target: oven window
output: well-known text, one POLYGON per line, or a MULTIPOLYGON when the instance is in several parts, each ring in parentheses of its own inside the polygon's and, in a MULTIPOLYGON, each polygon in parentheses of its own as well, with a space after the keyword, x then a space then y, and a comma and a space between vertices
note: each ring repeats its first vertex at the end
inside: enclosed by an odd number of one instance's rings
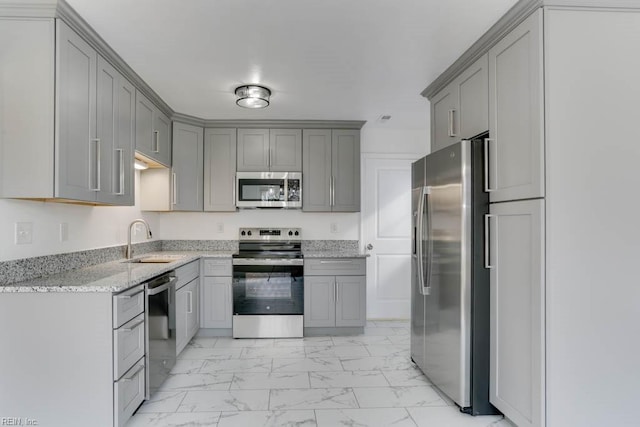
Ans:
POLYGON ((301 266, 234 266, 233 291, 233 314, 246 315, 268 314, 272 315, 281 314, 303 314, 304 301, 303 292, 303 270, 301 266))
POLYGON ((280 179, 239 179, 239 201, 284 201, 284 180, 280 179))

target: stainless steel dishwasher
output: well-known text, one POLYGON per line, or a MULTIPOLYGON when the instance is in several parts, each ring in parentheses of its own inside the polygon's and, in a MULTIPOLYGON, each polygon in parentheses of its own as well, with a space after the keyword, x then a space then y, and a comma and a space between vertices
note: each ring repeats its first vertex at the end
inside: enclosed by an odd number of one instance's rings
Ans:
POLYGON ((145 289, 146 297, 146 308, 145 312, 146 328, 146 362, 147 369, 146 396, 147 400, 165 381, 176 362, 176 334, 175 273, 172 271, 155 278, 146 283, 145 289))

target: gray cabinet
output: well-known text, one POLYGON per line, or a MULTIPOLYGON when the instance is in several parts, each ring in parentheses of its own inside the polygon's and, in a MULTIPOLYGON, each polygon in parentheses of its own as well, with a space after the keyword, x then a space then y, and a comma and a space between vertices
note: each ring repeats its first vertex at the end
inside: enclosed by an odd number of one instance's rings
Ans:
POLYGON ((304 267, 304 327, 364 327, 366 323, 366 260, 362 258, 343 259, 339 258, 332 258, 328 259, 306 259, 304 267))
POLYGON ((203 211, 203 205, 203 143, 203 128, 176 122, 173 127, 173 136, 172 175, 171 179, 172 185, 171 194, 172 192, 171 210, 182 211, 203 211))
POLYGON ((344 130, 304 129, 303 134, 303 210, 310 212, 356 212, 360 210, 360 130, 344 130))
POLYGON ((139 91, 136 91, 136 132, 135 147, 138 152, 148 159, 156 162, 168 167, 171 166, 171 145, 170 136, 171 122, 154 104, 139 91))
POLYGON ((237 129, 237 171, 255 171, 259 172, 272 171, 297 172, 302 170, 302 133, 300 129, 237 129))
POLYGON ((204 211, 235 211, 235 190, 236 152, 237 147, 236 138, 236 128, 212 128, 205 129, 204 142, 204 211))
POLYGON ((223 258, 204 258, 202 266, 204 277, 201 283, 201 317, 200 328, 225 329, 229 329, 229 333, 232 326, 232 268, 231 259, 223 258))
POLYGON ((488 101, 488 59, 486 53, 431 99, 431 112, 432 134, 431 151, 433 152, 446 147, 459 141, 464 138, 470 138, 488 130, 489 126, 488 101))
POLYGON ((98 55, 97 104, 97 137, 100 163, 98 184, 97 201, 117 205, 134 205, 134 190, 133 148, 135 133, 135 88, 112 66, 98 55))
POLYGON ((491 283, 491 301, 490 320, 491 324, 490 401, 510 419, 518 425, 531 427, 544 425, 545 358, 544 333, 545 324, 544 259, 544 200, 536 200, 509 202, 491 205, 488 220, 490 235, 489 259, 491 283))
POLYGON ((488 165, 490 198, 491 202, 544 197, 543 89, 542 10, 533 14, 496 44, 489 52, 489 95, 490 133, 488 165))
POLYGON ((176 269, 176 305, 176 350, 178 355, 198 331, 200 322, 199 315, 199 307, 200 261, 193 261, 176 269))

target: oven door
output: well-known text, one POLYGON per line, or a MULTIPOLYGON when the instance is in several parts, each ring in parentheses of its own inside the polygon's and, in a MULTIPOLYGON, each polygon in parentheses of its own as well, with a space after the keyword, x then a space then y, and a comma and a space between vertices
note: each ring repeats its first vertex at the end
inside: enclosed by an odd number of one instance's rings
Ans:
POLYGON ((234 260, 233 273, 233 315, 303 315, 304 309, 303 265, 294 265, 278 260, 234 260))

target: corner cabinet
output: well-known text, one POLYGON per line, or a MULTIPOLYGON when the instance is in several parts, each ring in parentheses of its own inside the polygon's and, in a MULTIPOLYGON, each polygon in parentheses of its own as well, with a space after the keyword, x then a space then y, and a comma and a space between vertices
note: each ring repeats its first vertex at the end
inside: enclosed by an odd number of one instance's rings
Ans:
POLYGON ((360 130, 336 129, 332 130, 322 129, 303 129, 303 211, 312 212, 360 212, 360 130))
POLYGON ((141 172, 140 179, 141 194, 140 199, 141 210, 146 211, 203 211, 203 170, 204 166, 203 159, 203 128, 176 122, 173 126, 173 164, 171 168, 150 168, 141 172))
POLYGON ((237 171, 245 171, 266 172, 270 171, 287 172, 298 172, 302 170, 302 146, 300 129, 237 129, 237 171))
POLYGON ((135 147, 137 151, 149 160, 160 164, 167 167, 171 167, 171 122, 169 118, 145 96, 140 91, 136 91, 136 132, 135 147))
POLYGON ((237 140, 235 128, 211 128, 205 129, 204 142, 204 211, 236 211, 236 184, 235 180, 237 140))
POLYGON ((366 258, 328 258, 326 259, 306 259, 304 265, 304 328, 319 328, 352 327, 363 328, 366 323, 366 258))
POLYGON ((0 90, 5 105, 11 106, 0 113, 0 149, 2 153, 0 179, 0 197, 42 199, 97 204, 133 205, 132 127, 134 118, 131 101, 133 89, 130 83, 96 52, 94 48, 62 21, 58 19, 24 20, 17 18, 0 20, 0 61, 3 65, 4 78, 0 80, 0 90))

